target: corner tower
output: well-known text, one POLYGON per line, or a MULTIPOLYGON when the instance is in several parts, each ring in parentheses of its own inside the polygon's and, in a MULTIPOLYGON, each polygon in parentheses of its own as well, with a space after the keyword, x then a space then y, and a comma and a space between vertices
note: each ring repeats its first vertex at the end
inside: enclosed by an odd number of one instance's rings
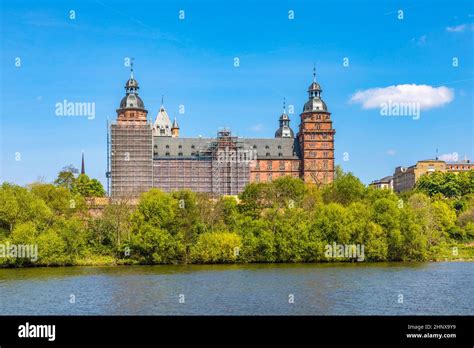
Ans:
POLYGON ((301 175, 305 183, 325 184, 334 181, 334 139, 335 131, 332 126, 331 114, 321 97, 322 90, 320 85, 316 81, 316 74, 314 68, 313 73, 313 81, 308 90, 309 100, 305 103, 303 111, 300 116, 301 120, 298 136, 302 156, 301 175))
POLYGON ((147 118, 148 111, 145 108, 143 101, 138 95, 139 85, 133 74, 133 63, 132 61, 130 77, 125 85, 126 95, 123 97, 117 110, 117 122, 111 125, 111 151, 110 155, 111 161, 111 194, 113 198, 129 198, 136 197, 141 193, 151 189, 153 177, 152 172, 152 127, 147 118))

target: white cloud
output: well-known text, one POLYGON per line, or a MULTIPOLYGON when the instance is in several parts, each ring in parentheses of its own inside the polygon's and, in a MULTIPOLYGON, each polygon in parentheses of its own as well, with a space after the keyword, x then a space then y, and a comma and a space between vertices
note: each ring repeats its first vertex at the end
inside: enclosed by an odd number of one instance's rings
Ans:
POLYGON ((463 24, 459 25, 450 27, 446 27, 446 31, 451 32, 463 32, 465 30, 466 26, 465 24, 463 24))
POLYGON ((349 102, 356 103, 360 103, 364 109, 370 109, 379 108, 384 104, 393 103, 404 104, 415 103, 419 106, 420 110, 427 110, 433 108, 440 107, 450 102, 454 99, 454 91, 451 89, 444 86, 434 87, 427 85, 404 84, 400 85, 396 85, 380 88, 373 88, 356 92, 351 98, 349 102))
POLYGON ((455 26, 450 26, 446 27, 446 31, 451 32, 463 32, 467 29, 474 30, 474 24, 470 23, 472 24, 462 24, 455 26))
POLYGON ((455 152, 453 153, 443 154, 439 156, 438 157, 439 160, 450 162, 455 162, 459 160, 459 157, 457 153, 455 152))

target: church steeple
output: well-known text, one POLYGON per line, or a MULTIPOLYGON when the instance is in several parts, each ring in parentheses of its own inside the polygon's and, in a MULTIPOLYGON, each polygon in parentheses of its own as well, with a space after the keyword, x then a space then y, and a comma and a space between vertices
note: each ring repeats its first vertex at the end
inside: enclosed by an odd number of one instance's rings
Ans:
POLYGON ((81 170, 81 175, 84 175, 85 173, 85 164, 84 155, 84 151, 82 151, 82 155, 81 170))

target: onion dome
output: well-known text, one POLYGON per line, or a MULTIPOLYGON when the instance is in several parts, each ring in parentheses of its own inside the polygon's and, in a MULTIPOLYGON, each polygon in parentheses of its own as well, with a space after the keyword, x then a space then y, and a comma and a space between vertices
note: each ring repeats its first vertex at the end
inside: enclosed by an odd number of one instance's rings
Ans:
POLYGON ((314 68, 313 75, 313 81, 308 89, 309 100, 305 103, 304 107, 303 112, 308 112, 327 111, 327 106, 325 102, 321 98, 321 94, 322 90, 320 84, 316 82, 316 74, 314 68))
POLYGON ((131 65, 130 77, 125 84, 126 96, 121 99, 120 105, 120 109, 125 109, 129 108, 138 109, 145 109, 144 103, 142 99, 138 95, 139 86, 138 81, 134 78, 133 71, 133 59, 131 65))
POLYGON ((294 133, 292 129, 291 129, 289 125, 290 121, 288 114, 286 114, 286 110, 285 101, 284 99, 283 110, 283 112, 279 119, 280 127, 276 130, 275 134, 275 138, 285 138, 289 137, 294 138, 294 133))

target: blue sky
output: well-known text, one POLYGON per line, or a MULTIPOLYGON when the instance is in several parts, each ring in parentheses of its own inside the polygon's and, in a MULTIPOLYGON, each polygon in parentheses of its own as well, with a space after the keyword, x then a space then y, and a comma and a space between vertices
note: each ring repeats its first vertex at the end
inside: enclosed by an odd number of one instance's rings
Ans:
POLYGON ((123 62, 126 57, 135 57, 135 76, 141 87, 140 94, 151 117, 155 118, 163 95, 168 113, 179 118, 181 136, 214 136, 219 127, 228 126, 241 137, 273 137, 281 111, 283 98, 296 109, 290 126, 296 131, 300 112, 307 98, 307 87, 311 83, 313 62, 336 130, 336 163, 367 182, 393 173, 395 166, 413 164, 418 160, 435 157, 436 149, 448 159, 453 153, 473 159, 473 37, 474 9, 471 1, 261 1, 135 1, 87 0, 83 1, 1 1, 1 104, 1 180, 24 184, 40 179, 52 182, 60 169, 68 163, 80 167, 81 151, 85 151, 87 173, 105 183, 106 159, 106 118, 114 119, 129 73, 123 62), (408 93, 402 85, 429 85, 419 120, 407 116, 383 117, 378 109, 350 99, 361 90, 368 105, 374 96, 383 97, 389 86, 399 86, 402 100, 408 93), (55 104, 64 101, 95 103, 95 117, 57 117, 55 104), (440 86, 449 90, 450 96, 437 98, 440 86), (185 114, 178 114, 179 105, 185 105, 185 114), (240 67, 234 67, 234 57, 239 57, 240 67), (185 20, 179 19, 179 10, 184 10, 185 20), (344 58, 349 58, 349 66, 343 66, 344 58), (75 19, 70 18, 70 10, 75 11, 75 19), (289 11, 294 11, 294 19, 289 19, 289 11), (403 19, 399 19, 399 10, 403 10, 403 19), (458 66, 453 66, 453 58, 457 58, 458 66))

